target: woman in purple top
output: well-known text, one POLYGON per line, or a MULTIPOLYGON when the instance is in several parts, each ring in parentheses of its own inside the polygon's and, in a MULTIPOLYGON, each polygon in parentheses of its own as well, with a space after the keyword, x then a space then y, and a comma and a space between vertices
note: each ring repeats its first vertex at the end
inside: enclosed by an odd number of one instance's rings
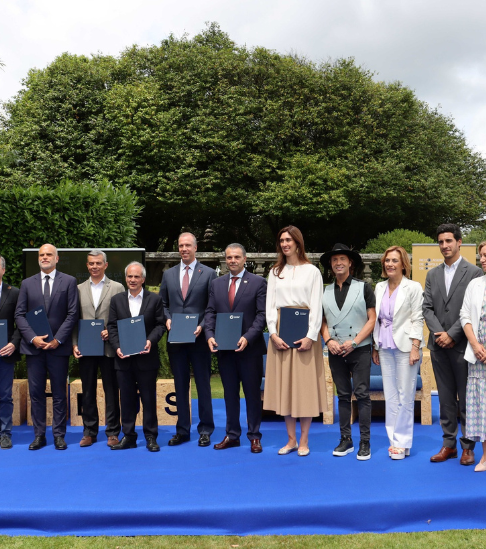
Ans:
POLYGON ((382 267, 382 276, 389 279, 377 284, 375 289, 377 320, 373 334, 374 342, 373 361, 381 366, 386 407, 386 428, 390 446, 389 454, 392 459, 402 459, 409 454, 413 438, 414 404, 417 376, 422 357, 421 350, 423 335, 423 317, 422 313, 423 291, 420 283, 409 280, 411 265, 406 249, 398 246, 394 246, 387 249, 381 259, 382 267))

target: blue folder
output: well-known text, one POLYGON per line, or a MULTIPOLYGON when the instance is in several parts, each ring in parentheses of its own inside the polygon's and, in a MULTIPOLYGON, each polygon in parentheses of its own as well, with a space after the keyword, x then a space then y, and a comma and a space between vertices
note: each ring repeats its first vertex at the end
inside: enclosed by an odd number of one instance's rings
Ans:
POLYGON ((237 343, 241 337, 242 333, 242 329, 243 313, 235 312, 233 313, 218 313, 216 319, 215 338, 217 345, 217 350, 234 350, 238 349, 237 343))
POLYGON ((41 306, 26 313, 26 319, 33 331, 38 336, 48 335, 47 339, 44 339, 44 342, 51 342, 54 338, 52 332, 44 307, 41 306))
POLYGON ((0 350, 8 344, 8 325, 7 320, 2 319, 1 321, 0 319, 0 350))
POLYGON ((198 325, 199 315, 197 314, 174 313, 172 316, 171 328, 168 334, 168 343, 194 343, 196 339, 194 332, 196 331, 198 325))
POLYGON ((147 343, 146 331, 144 321, 144 315, 131 317, 117 321, 119 341, 121 351, 125 356, 139 354, 143 351, 147 343))
POLYGON ((101 337, 101 333, 104 328, 104 320, 88 319, 83 319, 78 321, 78 348, 80 353, 84 356, 104 356, 104 342, 101 337))
POLYGON ((309 321, 309 309, 290 308, 282 307, 280 311, 279 337, 291 348, 297 348, 301 346, 293 343, 307 336, 308 331, 309 321))

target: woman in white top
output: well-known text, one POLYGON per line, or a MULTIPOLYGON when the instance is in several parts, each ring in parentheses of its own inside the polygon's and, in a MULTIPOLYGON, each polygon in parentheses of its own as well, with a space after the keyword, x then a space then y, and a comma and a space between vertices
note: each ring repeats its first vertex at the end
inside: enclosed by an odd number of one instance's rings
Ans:
POLYGON ((284 416, 288 435, 288 443, 277 453, 285 455, 297 450, 299 456, 309 455, 308 435, 312 417, 317 416, 326 409, 326 398, 322 346, 320 336, 320 328, 322 320, 322 305, 323 283, 320 271, 310 263, 305 252, 302 234, 298 228, 289 225, 280 230, 277 239, 278 258, 276 264, 271 268, 268 279, 266 310, 267 324, 271 341, 268 348, 264 397, 264 408, 284 416), (279 320, 279 311, 281 307, 309 308, 309 325, 307 335, 296 343, 301 345, 297 348, 291 348, 278 336, 279 320), (300 418, 301 434, 299 444, 296 435, 296 418, 300 418))
MULTIPOLYGON (((468 340, 464 357, 468 362, 468 375, 466 393, 466 424, 465 435, 467 439, 482 443, 483 455, 475 468, 476 472, 486 472, 486 340, 486 276, 473 279, 467 286, 462 307, 460 313, 461 324, 468 340)), ((482 269, 486 273, 486 242, 481 242, 478 247, 478 252, 482 269)))
POLYGON ((386 250, 381 259, 382 267, 382 276, 389 279, 377 284, 375 289, 377 318, 373 335, 374 340, 373 361, 381 366, 386 410, 386 429, 389 440, 389 454, 392 459, 399 460, 409 455, 413 439, 414 401, 418 371, 421 361, 421 348, 423 337, 423 316, 422 312, 423 292, 420 283, 409 280, 411 266, 407 251, 401 246, 392 246, 386 250))

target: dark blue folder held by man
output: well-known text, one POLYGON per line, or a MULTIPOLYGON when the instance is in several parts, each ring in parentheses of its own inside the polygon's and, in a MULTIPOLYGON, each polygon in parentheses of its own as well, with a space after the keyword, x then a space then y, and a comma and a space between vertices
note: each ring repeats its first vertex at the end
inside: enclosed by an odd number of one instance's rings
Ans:
POLYGON ((44 339, 44 342, 48 343, 54 339, 52 332, 44 307, 41 306, 26 313, 25 317, 30 326, 37 336, 41 336, 48 335, 47 339, 44 339))
POLYGON ((121 351, 124 356, 139 354, 143 351, 147 343, 146 331, 143 314, 139 316, 126 318, 117 321, 118 333, 121 351))
POLYGON ((301 344, 295 345, 294 342, 306 337, 308 331, 309 321, 309 309, 292 308, 288 307, 282 307, 280 310, 279 337, 291 348, 299 348, 301 344))
POLYGON ((195 331, 196 331, 198 325, 199 315, 195 314, 173 313, 172 316, 171 328, 168 334, 168 343, 194 343, 196 339, 195 331))
POLYGON ((0 350, 8 344, 8 325, 7 320, 1 319, 0 322, 0 350))
POLYGON ((78 325, 78 349, 82 356, 104 356, 104 342, 101 337, 101 333, 104 328, 104 320, 88 319, 80 319, 78 325))
POLYGON ((215 332, 215 338, 217 345, 217 350, 237 350, 238 348, 237 344, 242 334, 243 313, 234 312, 232 313, 217 313, 215 332))

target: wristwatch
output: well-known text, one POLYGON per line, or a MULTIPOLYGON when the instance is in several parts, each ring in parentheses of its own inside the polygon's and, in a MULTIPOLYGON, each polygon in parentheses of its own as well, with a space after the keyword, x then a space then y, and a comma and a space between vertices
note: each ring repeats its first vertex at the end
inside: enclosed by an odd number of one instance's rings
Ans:
POLYGON ((354 350, 355 349, 359 346, 358 345, 354 340, 353 338, 352 342, 352 346, 354 350))

